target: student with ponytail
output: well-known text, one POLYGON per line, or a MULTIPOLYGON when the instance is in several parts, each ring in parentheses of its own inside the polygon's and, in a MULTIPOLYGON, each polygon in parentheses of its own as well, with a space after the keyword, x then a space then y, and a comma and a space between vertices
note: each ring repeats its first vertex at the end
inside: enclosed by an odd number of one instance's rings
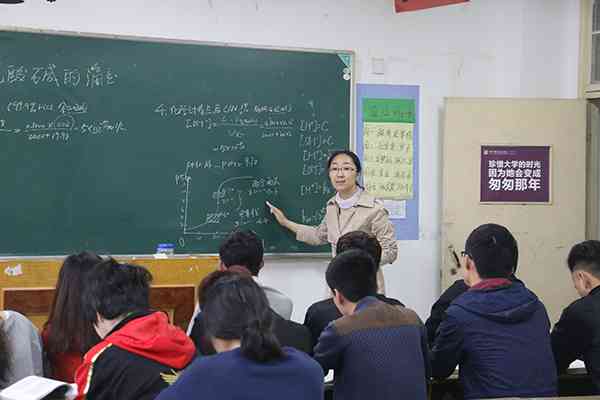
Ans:
POLYGON ((304 353, 288 347, 281 347, 272 330, 272 315, 265 294, 252 278, 231 270, 214 272, 206 277, 200 286, 199 301, 203 311, 206 332, 218 354, 211 356, 197 358, 185 371, 172 386, 160 393, 157 400, 194 399, 210 400, 221 399, 267 400, 272 399, 301 400, 323 399, 323 377, 322 370, 318 364, 304 353))

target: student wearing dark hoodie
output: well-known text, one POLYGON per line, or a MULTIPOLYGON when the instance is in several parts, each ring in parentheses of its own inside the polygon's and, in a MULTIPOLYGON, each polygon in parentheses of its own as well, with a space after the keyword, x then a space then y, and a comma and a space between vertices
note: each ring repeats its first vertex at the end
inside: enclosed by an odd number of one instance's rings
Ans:
POLYGON ((84 356, 83 363, 77 370, 75 380, 78 386, 78 399, 110 400, 153 400, 161 390, 165 388, 176 379, 178 371, 186 367, 195 355, 195 348, 192 342, 182 330, 169 324, 167 316, 161 312, 150 311, 149 302, 149 286, 153 276, 143 267, 119 263, 111 259, 96 265, 88 276, 83 302, 84 317, 94 324, 95 329, 102 341, 90 349, 84 356))
POLYGON ((464 392, 464 399, 512 397, 536 397, 555 396, 557 392, 557 377, 549 335, 550 324, 545 308, 538 298, 520 282, 509 279, 515 267, 517 244, 513 236, 505 227, 494 224, 485 224, 475 229, 468 237, 463 255, 465 283, 470 287, 467 291, 455 299, 446 311, 446 317, 439 327, 438 332, 432 351, 432 375, 437 378, 447 378, 459 364, 459 376, 464 392))
POLYGON ((560 373, 565 372, 572 361, 579 359, 584 360, 587 371, 591 377, 596 389, 592 394, 600 394, 600 241, 588 240, 577 244, 571 248, 567 261, 575 289, 581 297, 564 309, 560 318, 551 334, 552 344, 557 368, 560 373))

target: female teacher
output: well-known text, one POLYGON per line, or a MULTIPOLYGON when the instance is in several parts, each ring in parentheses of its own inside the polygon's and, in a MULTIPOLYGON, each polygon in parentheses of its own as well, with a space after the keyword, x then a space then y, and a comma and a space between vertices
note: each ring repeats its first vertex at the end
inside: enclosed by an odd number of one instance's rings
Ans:
MULTIPOLYGON (((387 211, 379 201, 365 191, 358 183, 357 179, 362 169, 360 161, 356 154, 347 150, 333 152, 327 162, 327 168, 332 186, 338 192, 326 203, 326 215, 319 226, 308 226, 290 221, 280 209, 267 202, 271 212, 280 224, 296 234, 297 240, 313 245, 321 245, 330 242, 334 254, 338 238, 346 233, 358 230, 373 234, 378 240, 382 248, 381 265, 393 263, 397 256, 397 244, 393 226, 389 220, 387 211)), ((379 292, 384 293, 384 284, 383 275, 380 268, 377 276, 379 292)))

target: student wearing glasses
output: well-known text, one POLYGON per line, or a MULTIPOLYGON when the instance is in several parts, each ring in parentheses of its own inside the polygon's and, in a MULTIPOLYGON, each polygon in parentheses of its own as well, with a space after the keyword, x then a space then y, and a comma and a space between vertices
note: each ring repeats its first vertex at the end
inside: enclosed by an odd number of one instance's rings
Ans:
MULTIPOLYGON (((397 244, 393 226, 389 220, 388 213, 381 202, 364 190, 358 182, 358 177, 362 170, 360 161, 356 154, 347 150, 332 152, 327 162, 327 167, 331 183, 337 194, 326 202, 326 215, 319 226, 308 226, 291 221, 285 215, 283 211, 267 202, 271 212, 280 224, 296 234, 297 240, 313 245, 331 244, 333 256, 335 254, 335 250, 338 239, 347 232, 356 231, 363 231, 374 235, 382 246, 381 265, 393 263, 397 256, 397 244)), ((380 268, 377 275, 379 293, 384 293, 383 275, 380 268)))
POLYGON ((537 296, 522 283, 511 279, 516 265, 518 246, 517 241, 507 228, 498 224, 488 223, 480 226, 471 232, 466 241, 462 269, 464 280, 469 289, 454 300, 447 309, 445 317, 439 326, 431 352, 432 377, 437 378, 447 378, 459 365, 459 379, 464 392, 464 399, 540 397, 557 396, 557 377, 550 337, 550 322, 545 308, 537 296))

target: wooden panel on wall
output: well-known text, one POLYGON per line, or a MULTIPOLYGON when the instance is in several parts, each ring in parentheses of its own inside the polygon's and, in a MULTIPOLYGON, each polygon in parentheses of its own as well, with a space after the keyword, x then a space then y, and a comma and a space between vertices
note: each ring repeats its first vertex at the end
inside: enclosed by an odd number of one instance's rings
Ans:
MULTIPOLYGON (((165 259, 143 258, 118 258, 119 261, 145 266, 153 275, 153 287, 151 291, 151 303, 152 307, 166 311, 169 315, 172 322, 185 329, 193 311, 195 300, 195 289, 200 281, 208 274, 216 269, 218 264, 218 257, 214 256, 204 257, 170 258, 165 259)), ((53 296, 54 289, 63 259, 22 259, 0 260, 0 288, 3 292, 0 298, 0 308, 16 310, 30 318, 36 326, 41 327, 46 320, 53 296)))
POLYGON ((3 288, 1 298, 3 305, 3 309, 16 311, 24 315, 28 318, 40 329, 47 320, 54 294, 54 288, 3 288))
MULTIPOLYGON (((145 266, 153 274, 153 285, 197 285, 204 276, 216 269, 219 261, 218 256, 171 258, 165 259, 143 258, 118 258, 119 261, 145 266)), ((35 287, 54 287, 62 264, 63 258, 57 259, 22 259, 0 260, 0 288, 35 287)))
MULTIPOLYGON (((171 322, 185 330, 192 316, 195 302, 195 285, 181 285, 179 286, 152 286, 150 296, 150 304, 152 309, 164 311, 168 314, 171 322)), ((54 288, 4 288, 2 291, 2 300, 4 308, 16 311, 28 317, 40 330, 48 317, 49 312, 54 294, 54 288)))
POLYGON ((195 303, 195 286, 165 286, 163 287, 152 287, 150 297, 150 304, 153 309, 164 311, 168 313, 172 323, 180 327, 185 331, 193 314, 195 303))

